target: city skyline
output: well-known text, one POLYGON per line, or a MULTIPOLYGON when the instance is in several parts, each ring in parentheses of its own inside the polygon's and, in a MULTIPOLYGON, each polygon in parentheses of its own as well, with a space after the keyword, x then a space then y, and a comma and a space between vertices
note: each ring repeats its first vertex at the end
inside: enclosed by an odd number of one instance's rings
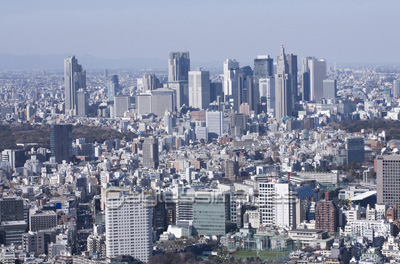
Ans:
POLYGON ((68 4, 54 4, 49 1, 41 1, 37 4, 33 5, 27 1, 20 7, 9 1, 2 4, 0 32, 7 36, 0 44, 0 54, 28 55, 67 54, 80 56, 87 55, 107 59, 148 58, 164 59, 171 50, 191 51, 191 60, 200 62, 215 61, 223 61, 227 58, 234 58, 243 65, 249 62, 259 54, 279 54, 278 43, 283 39, 286 46, 301 58, 307 56, 314 56, 338 63, 400 63, 398 48, 394 45, 388 48, 388 43, 396 43, 400 38, 395 29, 395 11, 400 4, 394 1, 354 1, 350 2, 340 1, 331 2, 310 0, 299 3, 291 0, 283 1, 254 1, 243 3, 236 1, 222 1, 217 3, 206 1, 190 5, 182 1, 178 0, 167 3, 155 1, 142 3, 122 1, 117 5, 101 1, 97 2, 94 9, 90 3, 68 4), (236 39, 236 33, 243 31, 259 35, 257 41, 248 42, 245 38, 236 39), (65 17, 72 12, 77 19, 66 23, 65 17), (275 21, 280 21, 279 27, 270 27, 275 21), (179 30, 169 31, 174 26, 179 26, 179 30), (30 40, 29 45, 20 38, 30 40), (225 21, 230 21, 228 28, 225 21), (231 18, 236 18, 236 24, 231 18), (77 38, 82 41, 72 41, 77 38))
POLYGON ((274 263, 367 264, 400 263, 400 48, 396 44, 400 39, 395 28, 400 2, 369 0, 252 0, 186 1, 182 0, 56 1, 18 1, 21 6, 5 0, 0 4, 0 136, 0 264, 31 263, 98 264, 167 264, 274 263), (373 63, 391 60, 392 64, 373 63))

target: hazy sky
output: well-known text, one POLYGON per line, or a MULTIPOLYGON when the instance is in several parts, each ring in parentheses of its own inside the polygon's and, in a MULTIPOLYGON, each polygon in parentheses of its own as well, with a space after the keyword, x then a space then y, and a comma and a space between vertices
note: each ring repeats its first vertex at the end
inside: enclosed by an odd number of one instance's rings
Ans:
POLYGON ((102 58, 166 58, 171 50, 188 50, 192 60, 203 61, 221 61, 227 58, 235 58, 240 61, 249 62, 258 54, 278 55, 282 37, 287 51, 292 51, 300 57, 310 55, 326 59, 330 62, 400 62, 400 20, 399 16, 400 0, 223 0, 106 0, 66 0, 62 1, 48 0, 0 0, 0 53, 21 55, 28 54, 66 54, 91 55, 102 58))

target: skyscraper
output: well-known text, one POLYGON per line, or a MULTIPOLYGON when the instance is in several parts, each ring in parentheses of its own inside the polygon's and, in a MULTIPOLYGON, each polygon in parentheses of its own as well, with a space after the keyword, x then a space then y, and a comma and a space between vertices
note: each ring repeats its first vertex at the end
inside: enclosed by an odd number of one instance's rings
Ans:
POLYGON ((265 78, 261 78, 259 81, 260 94, 261 102, 266 102, 267 106, 267 112, 273 114, 275 113, 275 78, 273 77, 269 77, 265 78))
POLYGON ((158 143, 158 139, 153 137, 149 137, 144 140, 143 147, 143 166, 149 168, 158 168, 159 162, 158 143))
POLYGON ((278 226, 296 228, 296 201, 297 195, 290 183, 284 182, 259 182, 259 202, 260 224, 265 225, 274 225, 278 226))
POLYGON ((328 99, 332 99, 336 98, 337 90, 337 81, 335 80, 323 80, 323 98, 328 99))
POLYGON ((118 95, 114 97, 114 117, 123 117, 126 111, 128 111, 131 107, 131 97, 128 95, 118 95))
POLYGON ((155 90, 156 89, 160 86, 158 78, 152 73, 145 73, 143 76, 143 88, 144 92, 151 91, 155 90))
POLYGON ((386 155, 384 156, 377 156, 375 161, 377 189, 377 204, 391 206, 396 205, 400 205, 400 155, 386 155))
POLYGON ((394 80, 393 83, 393 97, 395 98, 399 98, 400 94, 400 80, 394 80))
POLYGON ((151 196, 117 189, 112 189, 106 192, 105 203, 106 241, 106 254, 108 258, 111 258, 124 255, 129 255, 143 262, 147 262, 152 253, 152 219, 151 196))
POLYGON ((294 108, 295 103, 299 101, 298 94, 298 78, 297 59, 297 55, 295 55, 292 53, 286 55, 286 59, 288 64, 289 73, 291 76, 291 83, 292 101, 292 105, 294 108))
POLYGON ((168 71, 169 69, 168 82, 168 87, 176 91, 176 105, 178 110, 184 105, 189 106, 188 84, 190 67, 190 63, 189 52, 171 52, 169 56, 169 64, 168 71))
POLYGON ((190 63, 189 52, 185 51, 187 52, 170 52, 169 59, 169 68, 168 82, 184 81, 188 81, 188 73, 190 70, 190 63))
POLYGON ((247 116, 243 113, 235 113, 231 115, 230 134, 234 136, 240 136, 244 134, 247 129, 247 116))
POLYGON ((198 71, 189 71, 189 106, 195 108, 203 109, 207 109, 209 105, 210 101, 210 80, 208 71, 196 70, 198 71))
POLYGON ((242 68, 241 67, 237 75, 237 94, 234 99, 234 109, 237 113, 239 110, 240 105, 244 103, 247 103, 251 106, 253 103, 254 94, 253 77, 253 72, 250 66, 246 66, 242 68))
POLYGON ((87 116, 88 112, 88 95, 86 91, 82 89, 79 89, 77 92, 77 110, 76 115, 79 116, 87 116))
POLYGON ((218 97, 222 98, 223 91, 222 88, 222 83, 220 82, 211 82, 210 85, 210 102, 212 102, 217 101, 218 97))
POLYGON ((310 101, 310 77, 309 60, 314 58, 312 57, 304 57, 302 61, 302 100, 306 101, 310 101))
POLYGON ((192 206, 193 214, 193 227, 195 232, 199 235, 205 235, 209 236, 216 235, 223 235, 230 231, 237 226, 231 224, 230 198, 230 194, 226 192, 227 193, 217 192, 204 192, 198 191, 196 193, 196 197, 192 206), (212 200, 212 202, 208 202, 212 200))
POLYGON ((112 76, 107 86, 108 92, 108 101, 110 102, 114 102, 114 97, 119 89, 119 84, 118 75, 112 75, 112 76))
POLYGON ((72 125, 68 124, 54 124, 50 126, 50 144, 51 154, 55 159, 57 163, 62 163, 63 160, 70 163, 72 156, 72 125))
POLYGON ((207 111, 206 114, 206 126, 208 129, 208 139, 217 138, 223 134, 223 113, 219 111, 207 111))
POLYGON ((308 65, 310 70, 310 100, 319 101, 322 97, 323 99, 323 81, 326 77, 326 61, 323 59, 320 60, 313 58, 308 61, 308 65))
POLYGON ((176 98, 176 91, 172 89, 168 88, 160 88, 151 92, 139 94, 135 98, 136 113, 140 114, 140 115, 152 113, 160 117, 164 115, 166 111, 172 112, 176 111, 176 104, 175 106, 176 98))
POLYGON ((353 138, 348 138, 346 139, 347 159, 347 164, 350 164, 354 162, 359 163, 360 163, 364 162, 365 158, 364 153, 365 153, 364 148, 365 148, 364 143, 364 138, 360 137, 351 137, 353 138))
POLYGON ((235 96, 234 96, 237 92, 237 76, 239 68, 239 62, 238 62, 234 59, 226 59, 223 64, 223 90, 225 99, 224 101, 228 100, 231 98, 235 98, 235 96))
POLYGON ((65 92, 65 113, 70 113, 76 116, 78 111, 77 92, 80 88, 86 91, 86 71, 84 71, 81 65, 79 65, 77 60, 74 55, 73 57, 69 57, 64 60, 64 70, 65 92))
POLYGON ((0 157, 1 157, 0 161, 7 162, 9 163, 13 171, 17 170, 16 169, 16 168, 23 167, 27 158, 25 154, 25 151, 21 149, 6 149, 2 151, 0 157))
POLYGON ((166 88, 159 88, 151 93, 151 112, 160 117, 164 115, 166 110, 171 112, 176 111, 176 104, 175 106, 176 98, 176 91, 172 89, 166 88))
POLYGON ((274 75, 274 71, 273 58, 272 58, 268 55, 260 55, 255 59, 254 60, 254 74, 253 72, 254 79, 253 77, 254 85, 254 90, 252 106, 252 110, 257 110, 258 105, 260 102, 260 91, 259 80, 262 78, 273 77, 274 75))
POLYGON ((283 43, 282 43, 280 56, 278 57, 277 66, 277 71, 275 75, 275 118, 280 121, 283 117, 292 115, 293 106, 292 101, 293 103, 292 95, 293 97, 292 89, 291 84, 292 86, 292 77, 289 70, 289 65, 287 62, 285 54, 284 49, 283 43))

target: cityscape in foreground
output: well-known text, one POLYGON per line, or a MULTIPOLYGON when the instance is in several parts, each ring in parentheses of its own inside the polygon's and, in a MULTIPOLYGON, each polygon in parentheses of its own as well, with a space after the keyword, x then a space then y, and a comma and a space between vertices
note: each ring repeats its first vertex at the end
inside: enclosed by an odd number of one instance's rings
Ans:
POLYGON ((218 70, 191 69, 189 51, 170 52, 164 69, 86 71, 75 56, 65 58, 63 74, 60 60, 60 71, 0 71, 0 191, 0 263, 277 263, 400 263, 399 217, 400 193, 400 66, 331 66, 323 59, 312 57, 298 58, 294 53, 287 53, 282 42, 279 55, 258 55, 253 65, 242 65, 234 59, 226 59, 218 70))

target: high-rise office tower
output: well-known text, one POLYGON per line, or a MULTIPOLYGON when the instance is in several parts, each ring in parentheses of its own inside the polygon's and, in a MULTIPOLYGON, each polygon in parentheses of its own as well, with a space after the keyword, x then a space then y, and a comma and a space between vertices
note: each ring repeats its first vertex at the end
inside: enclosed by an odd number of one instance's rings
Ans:
POLYGON ((176 94, 176 99, 175 97, 176 102, 176 104, 178 112, 183 105, 188 106, 189 106, 189 94, 188 81, 178 81, 176 82, 168 82, 168 88, 175 90, 176 94))
POLYGON ((192 194, 188 194, 181 192, 176 203, 176 218, 177 222, 180 221, 189 221, 193 220, 193 206, 194 200, 192 194))
POLYGON ((158 79, 155 75, 156 74, 150 73, 145 73, 143 76, 143 92, 152 91, 156 89, 160 86, 159 83, 160 83, 158 79))
POLYGON ((222 87, 222 83, 218 82, 211 82, 210 85, 210 102, 211 102, 217 101, 218 96, 222 98, 223 92, 222 87))
POLYGON ((172 134, 173 122, 174 118, 169 111, 166 111, 164 117, 164 127, 166 132, 170 135, 172 134))
POLYGON ((150 137, 145 139, 142 147, 143 149, 143 166, 149 168, 154 168, 154 169, 158 168, 159 162, 158 143, 158 139, 153 137, 150 137))
POLYGON ((65 92, 65 113, 71 113, 72 115, 76 115, 78 106, 77 99, 77 91, 80 89, 86 90, 86 71, 84 71, 81 65, 79 65, 77 60, 74 55, 73 57, 69 57, 64 60, 64 70, 65 92))
POLYGON ((203 109, 207 109, 209 105, 210 101, 210 80, 208 71, 196 70, 198 71, 189 71, 189 106, 195 108, 203 109))
POLYGON ((298 78, 297 59, 297 55, 295 55, 292 53, 286 55, 286 59, 288 64, 289 73, 291 76, 291 81, 292 101, 292 105, 294 108, 295 103, 299 101, 298 94, 298 78))
POLYGON ((187 52, 170 52, 169 57, 169 68, 168 82, 184 81, 188 81, 188 73, 190 70, 190 63, 189 52, 185 51, 187 52))
POLYGON ((62 163, 63 160, 70 163, 72 156, 72 125, 68 124, 54 124, 50 126, 50 144, 51 154, 55 159, 57 163, 62 163))
POLYGON ((250 66, 246 66, 242 68, 241 67, 237 75, 237 87, 238 85, 237 93, 234 99, 234 109, 237 113, 239 110, 240 105, 244 103, 249 103, 247 104, 252 105, 253 103, 252 101, 254 96, 253 93, 254 93, 253 84, 253 72, 250 66))
POLYGON ((217 138, 223 134, 223 113, 219 111, 207 111, 206 114, 206 126, 208 129, 208 139, 217 138))
POLYGON ((25 154, 25 151, 21 149, 6 149, 2 151, 0 157, 1 158, 0 161, 7 162, 9 163, 13 171, 15 171, 16 168, 23 167, 27 158, 25 154))
POLYGON ((275 81, 274 77, 267 77, 267 86, 266 93, 267 111, 268 113, 275 114, 275 81))
POLYGON ((267 105, 267 112, 273 114, 275 113, 275 78, 273 77, 268 77, 266 78, 262 78, 259 80, 259 84, 260 96, 261 102, 265 102, 267 105))
POLYGON ((169 69, 168 82, 168 87, 176 91, 176 103, 178 110, 184 105, 189 106, 188 84, 190 67, 190 63, 189 52, 171 52, 169 56, 169 66, 168 71, 169 69))
POLYGON ((114 98, 114 117, 123 117, 126 111, 128 111, 131 107, 131 97, 128 95, 116 95, 114 98))
POLYGON ((286 182, 279 183, 275 183, 275 221, 275 225, 280 226, 295 228, 297 227, 296 221, 297 217, 296 216, 296 202, 298 197, 296 192, 291 184, 286 182))
POLYGON ((164 115, 166 110, 171 112, 176 111, 176 104, 175 106, 176 98, 176 91, 172 89, 166 88, 159 88, 151 93, 151 112, 160 117, 164 115))
POLYGON ((157 235, 157 238, 165 231, 167 230, 167 217, 166 204, 164 200, 161 199, 163 198, 161 194, 157 194, 155 198, 157 202, 153 205, 152 210, 153 208, 152 216, 153 214, 152 221, 153 219, 152 224, 153 231, 155 231, 157 235))
POLYGON ((354 162, 357 163, 361 163, 365 161, 365 154, 364 147, 365 149, 364 142, 364 138, 360 137, 354 137, 350 138, 347 138, 346 140, 347 160, 347 164, 350 164, 354 162))
POLYGON ((325 193, 325 200, 322 200, 317 203, 315 210, 315 227, 316 229, 325 231, 330 232, 337 232, 338 222, 338 208, 335 202, 329 199, 329 193, 325 193))
POLYGON ((214 192, 201 192, 196 192, 196 197, 192 206, 193 210, 193 227, 196 233, 199 235, 211 236, 216 235, 216 236, 225 234, 231 231, 236 226, 232 225, 231 218, 232 217, 230 207, 231 206, 230 199, 230 193, 214 192), (203 202, 211 198, 213 202, 203 202))
POLYGON ((79 116, 87 116, 88 112, 88 95, 86 91, 82 89, 79 89, 77 92, 77 108, 76 115, 79 116))
POLYGON ((273 225, 278 226, 296 228, 296 201, 297 195, 290 183, 284 182, 259 182, 259 202, 260 224, 265 225, 273 225))
POLYGON ((152 219, 151 196, 115 189, 106 192, 105 203, 106 240, 106 254, 108 258, 111 258, 124 255, 128 255, 146 263, 152 254, 152 219))
POLYGON ((254 89, 252 110, 254 110, 258 111, 257 109, 258 105, 260 102, 260 91, 259 80, 262 78, 273 77, 274 75, 274 71, 273 58, 272 58, 268 55, 260 55, 255 59, 254 60, 254 74, 253 72, 254 89))
POLYGON ((399 98, 400 94, 400 80, 394 80, 393 83, 393 97, 395 98, 399 98))
POLYGON ((302 59, 302 100, 306 101, 310 101, 310 74, 309 61, 314 58, 312 57, 306 57, 302 59))
POLYGON ((328 99, 332 99, 336 98, 337 90, 337 81, 335 80, 323 80, 323 98, 328 99))
POLYGON ((287 62, 284 50, 284 47, 282 43, 281 49, 281 53, 279 57, 278 57, 276 74, 275 75, 275 118, 280 121, 283 117, 292 115, 293 106, 292 101, 293 103, 292 94, 293 96, 292 89, 292 77, 289 70, 289 66, 287 62))
POLYGON ((247 118, 246 114, 242 113, 235 113, 231 115, 230 134, 234 136, 242 136, 247 130, 247 118))
POLYGON ((143 93, 135 97, 136 101, 135 103, 136 108, 135 112, 141 115, 152 113, 160 117, 164 115, 166 111, 172 112, 176 111, 176 104, 175 106, 176 98, 176 91, 172 89, 168 88, 160 88, 148 93, 143 93))
POLYGON ((310 100, 319 101, 322 97, 323 99, 323 81, 326 77, 326 61, 323 59, 320 60, 313 58, 308 61, 308 64, 310 72, 310 100))
POLYGON ((112 75, 112 76, 109 82, 108 83, 107 87, 108 97, 108 101, 110 102, 114 102, 114 97, 119 89, 119 82, 118 75, 112 75))
POLYGON ((234 59, 226 59, 223 64, 223 90, 225 99, 229 100, 231 98, 235 98, 234 94, 236 94, 237 90, 237 76, 239 68, 239 62, 238 62, 234 59))
POLYGON ((36 111, 35 107, 30 104, 28 104, 26 108, 26 117, 28 121, 36 112, 36 111))
POLYGON ((400 204, 400 155, 385 155, 383 156, 377 156, 375 162, 377 185, 377 204, 382 205, 391 206, 400 204))

